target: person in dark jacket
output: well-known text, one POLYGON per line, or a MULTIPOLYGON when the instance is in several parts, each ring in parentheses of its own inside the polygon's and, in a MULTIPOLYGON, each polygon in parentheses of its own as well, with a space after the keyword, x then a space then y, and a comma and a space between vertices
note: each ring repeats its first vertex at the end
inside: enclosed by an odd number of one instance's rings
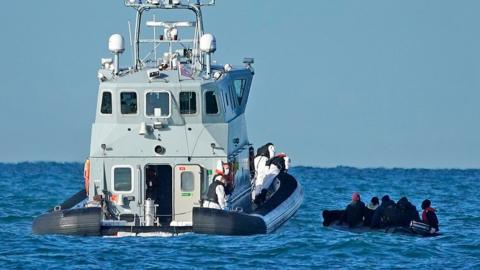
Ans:
POLYGON ((348 224, 349 227, 354 227, 362 223, 363 221, 363 217, 365 205, 361 200, 360 195, 358 192, 354 192, 352 196, 352 202, 346 207, 345 211, 341 220, 342 224, 344 222, 348 224))
POLYGON ((370 228, 385 228, 394 225, 395 220, 396 208, 395 202, 391 200, 390 201, 390 196, 386 195, 382 197, 382 202, 380 206, 376 209, 373 215, 371 224, 370 228))
POLYGON ((439 231, 439 223, 437 217, 435 213, 435 209, 431 207, 431 201, 427 199, 423 201, 421 206, 423 210, 422 215, 422 221, 427 224, 430 225, 431 229, 430 233, 434 233, 439 231))
POLYGON ((368 227, 371 226, 373 215, 375 211, 379 206, 379 201, 378 197, 374 197, 370 200, 372 201, 365 207, 364 216, 364 220, 363 225, 368 227))
POLYGON ((402 197, 397 203, 397 218, 396 225, 404 227, 409 227, 412 220, 413 221, 420 221, 420 218, 415 206, 410 203, 406 197, 402 197))

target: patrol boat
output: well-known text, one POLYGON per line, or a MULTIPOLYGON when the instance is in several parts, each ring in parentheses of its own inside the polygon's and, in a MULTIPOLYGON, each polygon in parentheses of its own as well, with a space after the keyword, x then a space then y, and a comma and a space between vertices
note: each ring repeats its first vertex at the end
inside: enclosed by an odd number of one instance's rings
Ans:
POLYGON ((202 8, 215 5, 215 0, 127 0, 123 3, 136 11, 135 29, 129 32, 134 63, 128 67, 121 67, 120 59, 125 50, 124 37, 116 33, 109 38, 108 47, 114 57, 101 59, 101 67, 98 72, 99 87, 95 122, 92 127, 90 154, 85 164, 85 188, 61 204, 36 218, 32 226, 33 233, 40 234, 100 235, 192 232, 212 234, 243 235, 270 233, 295 214, 303 201, 303 188, 288 172, 279 174, 266 202, 259 207, 253 205, 251 197, 252 188, 254 149, 247 136, 244 112, 247 104, 254 71, 252 58, 245 58, 242 66, 218 65, 211 59, 217 47, 215 36, 204 32, 202 8), (231 165, 233 176, 233 191, 227 200, 227 210, 211 209, 202 207, 218 159, 231 165), (190 20, 173 21, 161 19, 170 13, 180 14, 190 20))

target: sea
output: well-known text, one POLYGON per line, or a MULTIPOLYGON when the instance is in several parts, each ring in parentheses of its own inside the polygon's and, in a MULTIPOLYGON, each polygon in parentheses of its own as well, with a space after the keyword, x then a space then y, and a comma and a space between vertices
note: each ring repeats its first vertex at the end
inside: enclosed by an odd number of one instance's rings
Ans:
POLYGON ((78 163, 58 163, 38 162, 34 163, 0 164, 0 269, 7 269, 480 269, 480 170, 431 169, 360 169, 348 167, 325 168, 295 167, 289 171, 303 184, 305 192, 304 202, 296 214, 275 232, 267 235, 245 236, 212 236, 189 233, 175 236, 133 237, 97 237, 41 236, 32 234, 31 225, 34 218, 59 203, 83 187, 83 165, 78 163), (419 209, 422 201, 427 198, 431 200, 440 221, 441 237, 426 238, 378 232, 358 233, 337 230, 322 226, 322 211, 326 209, 343 209, 349 202, 354 191, 360 192, 363 201, 369 201, 372 196, 380 197, 387 194, 396 201, 404 195, 419 209))

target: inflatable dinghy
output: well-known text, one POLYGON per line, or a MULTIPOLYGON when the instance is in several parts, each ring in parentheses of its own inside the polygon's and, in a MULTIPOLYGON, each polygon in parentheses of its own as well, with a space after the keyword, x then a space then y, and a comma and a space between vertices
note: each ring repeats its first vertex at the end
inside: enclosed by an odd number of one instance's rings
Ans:
POLYGON ((415 226, 411 228, 411 227, 392 226, 390 227, 378 229, 373 229, 367 226, 359 225, 354 227, 350 227, 345 224, 339 224, 340 217, 343 210, 335 210, 331 211, 325 210, 321 213, 324 219, 323 226, 338 230, 347 231, 355 233, 379 232, 388 233, 395 233, 408 235, 413 236, 427 237, 431 237, 440 236, 442 233, 429 233, 427 228, 423 226, 429 226, 420 222, 415 222, 415 226))
POLYGON ((237 211, 231 211, 207 208, 194 207, 193 212, 193 230, 195 233, 208 234, 234 235, 243 235, 264 234, 272 232, 292 216, 293 216, 300 206, 303 200, 303 188, 294 177, 286 173, 282 173, 277 176, 279 186, 276 190, 266 202, 254 210, 248 211, 241 209, 237 211))

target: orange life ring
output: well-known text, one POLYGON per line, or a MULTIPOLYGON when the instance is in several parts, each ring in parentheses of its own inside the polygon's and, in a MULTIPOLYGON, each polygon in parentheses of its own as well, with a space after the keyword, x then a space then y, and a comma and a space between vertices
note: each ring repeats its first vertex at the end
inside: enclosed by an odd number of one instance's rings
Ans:
POLYGON ((85 189, 87 196, 89 193, 89 189, 90 171, 90 160, 87 159, 85 162, 84 167, 84 175, 85 189))

